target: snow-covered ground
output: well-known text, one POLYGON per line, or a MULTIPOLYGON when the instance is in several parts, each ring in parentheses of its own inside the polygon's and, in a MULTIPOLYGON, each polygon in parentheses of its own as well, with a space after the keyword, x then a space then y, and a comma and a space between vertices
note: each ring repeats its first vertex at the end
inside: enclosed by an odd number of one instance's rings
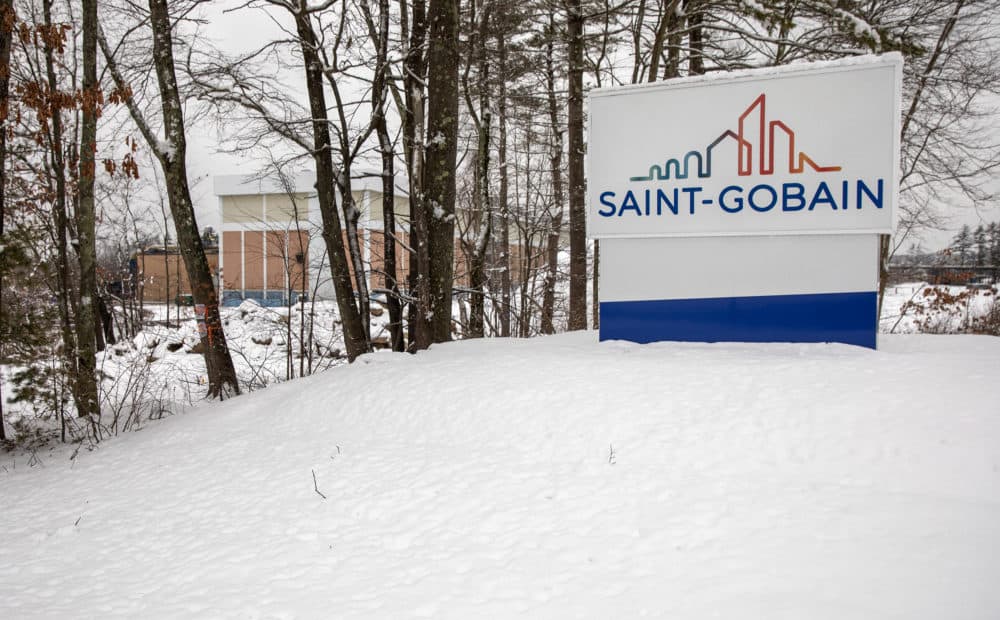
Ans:
POLYGON ((29 466, 24 454, 0 459, 0 618, 104 617, 321 618, 537 618, 996 619, 1000 613, 1000 432, 1000 338, 972 336, 883 336, 878 351, 840 345, 658 344, 600 343, 592 332, 526 340, 467 341, 435 347, 417 356, 374 353, 356 363, 163 420, 68 459, 57 453, 29 466))
MULTIPOLYGON (((131 341, 109 347, 97 360, 103 381, 101 385, 103 435, 112 435, 142 427, 149 420, 180 412, 200 403, 208 389, 203 357, 199 354, 197 329, 192 308, 171 305, 169 323, 165 304, 146 304, 147 319, 144 331, 131 341)), ((335 302, 322 301, 292 308, 265 308, 249 300, 237 308, 221 308, 225 332, 243 392, 248 392, 306 374, 344 364, 342 335, 335 302)), ((957 332, 970 331, 968 325, 997 305, 996 294, 992 289, 970 289, 960 286, 932 287, 922 282, 888 286, 880 326, 881 333, 957 332)), ((4 404, 10 434, 21 434, 19 445, 32 449, 59 438, 60 418, 55 414, 54 391, 39 394, 33 401, 4 404), (24 422, 24 427, 10 428, 11 422, 24 422)), ((369 319, 375 341, 388 344, 388 314, 377 302, 369 319)), ((0 367, 6 399, 16 393, 11 379, 16 368, 0 367)), ((70 438, 84 438, 88 433, 69 416, 70 438)), ((996 310, 992 333, 1000 329, 1000 310, 996 310)), ((456 303, 455 317, 463 316, 456 303)))
MULTIPOLYGON (((149 420, 185 410, 204 399, 208 387, 204 359, 200 352, 199 335, 192 308, 171 305, 169 322, 165 304, 145 304, 146 317, 144 328, 134 339, 110 346, 98 356, 97 363, 101 378, 102 422, 105 436, 141 427, 149 420)), ((347 363, 343 355, 343 341, 336 304, 329 300, 288 308, 267 308, 248 300, 238 307, 221 308, 224 329, 242 391, 249 392, 271 384, 347 363), (288 369, 289 354, 293 363, 288 369)), ((50 439, 59 437, 59 422, 47 393, 25 402, 6 402, 4 410, 9 424, 25 419, 29 427, 42 432, 43 437, 50 439)), ((370 321, 373 340, 387 341, 388 313, 375 304, 370 321)), ((3 376, 4 396, 9 399, 15 391, 11 379, 16 368, 0 367, 3 376)), ((78 429, 77 439, 86 435, 86 429, 78 429)), ((77 423, 70 419, 71 429, 77 423)))
MULTIPOLYGON (((922 281, 892 285, 886 288, 880 325, 880 333, 959 333, 977 330, 977 321, 991 312, 1000 314, 996 286, 978 288, 952 285, 932 285, 922 281)), ((1000 329, 1000 325, 994 325, 994 329, 1000 329)))

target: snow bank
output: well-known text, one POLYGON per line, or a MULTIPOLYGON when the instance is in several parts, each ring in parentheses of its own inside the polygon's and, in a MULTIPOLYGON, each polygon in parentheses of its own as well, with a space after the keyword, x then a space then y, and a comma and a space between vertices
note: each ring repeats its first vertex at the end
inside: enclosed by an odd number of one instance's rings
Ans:
POLYGON ((355 364, 173 417, 68 461, 53 457, 30 469, 23 461, 0 463, 0 617, 629 618, 964 618, 997 618, 1000 602, 1000 401, 1000 338, 939 336, 884 337, 880 352, 837 345, 656 344, 598 343, 592 332, 531 340, 466 342, 437 347, 417 356, 374 353, 355 364))

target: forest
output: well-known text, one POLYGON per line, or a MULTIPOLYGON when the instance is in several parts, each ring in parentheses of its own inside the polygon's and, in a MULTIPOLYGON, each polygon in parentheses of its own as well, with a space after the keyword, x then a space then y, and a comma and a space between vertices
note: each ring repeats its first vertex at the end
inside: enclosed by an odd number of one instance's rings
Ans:
MULTIPOLYGON (((189 167, 187 142, 193 134, 218 136, 219 149, 253 163, 247 174, 283 179, 305 171, 313 176, 321 224, 315 235, 334 294, 324 328, 337 345, 314 343, 316 296, 281 314, 283 362, 275 382, 324 368, 314 357, 350 362, 378 347, 411 354, 456 338, 521 337, 592 328, 597 322, 600 243, 587 240, 585 209, 586 95, 592 89, 671 80, 704 74, 894 52, 904 56, 898 227, 881 241, 882 284, 893 257, 929 230, 940 229, 958 209, 996 204, 1000 135, 995 129, 1000 92, 1000 0, 241 0, 0 0, 0 442, 27 434, 32 420, 65 441, 97 442, 163 412, 146 392, 157 356, 147 350, 170 344, 154 334, 164 321, 136 292, 135 253, 155 244, 176 248, 201 323, 185 349, 200 361, 189 377, 199 398, 226 399, 270 382, 230 342, 234 332, 205 250, 212 233, 198 220, 196 187, 215 171, 189 167), (384 224, 379 233, 384 255, 376 276, 364 248, 375 241, 363 227, 355 189, 366 175, 377 179, 384 224), (249 13, 273 26, 242 50, 219 44, 215 35, 226 21, 249 13), (22 430, 2 422, 14 406, 22 430)), ((995 224, 956 240, 963 261, 996 252, 995 224)))

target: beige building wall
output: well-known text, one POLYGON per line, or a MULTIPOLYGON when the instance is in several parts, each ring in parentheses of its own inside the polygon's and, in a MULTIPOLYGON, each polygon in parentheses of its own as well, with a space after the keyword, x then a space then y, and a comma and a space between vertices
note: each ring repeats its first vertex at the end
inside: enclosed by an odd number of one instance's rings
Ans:
POLYGON ((306 223, 308 219, 308 194, 266 194, 266 222, 278 222, 285 224, 296 221, 296 215, 299 222, 306 223))
POLYGON ((223 224, 228 223, 259 223, 264 221, 263 199, 263 195, 239 195, 235 196, 226 196, 222 197, 222 218, 223 224))
MULTIPOLYGON (((397 221, 409 222, 409 199, 405 196, 396 195, 394 198, 394 208, 397 221)), ((372 193, 368 210, 369 210, 369 219, 380 222, 384 220, 383 213, 382 196, 378 193, 372 193)), ((358 203, 360 206, 360 199, 358 203)))

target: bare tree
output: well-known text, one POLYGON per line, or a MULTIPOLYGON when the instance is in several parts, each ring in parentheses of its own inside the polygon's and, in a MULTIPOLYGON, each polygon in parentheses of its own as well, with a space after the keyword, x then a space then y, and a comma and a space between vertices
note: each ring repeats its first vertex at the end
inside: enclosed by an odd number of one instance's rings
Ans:
POLYGON ((381 163, 383 230, 383 258, 386 288, 386 302, 389 314, 390 346, 393 351, 401 352, 405 350, 403 329, 401 295, 397 278, 395 191, 395 175, 394 168, 395 150, 390 136, 387 119, 387 100, 390 94, 389 85, 390 68, 389 63, 389 0, 378 0, 378 22, 377 26, 366 2, 360 5, 368 26, 370 37, 376 49, 374 75, 371 92, 372 102, 372 115, 371 124, 378 138, 381 163))
POLYGON ((559 266, 558 260, 560 239, 564 214, 563 139, 564 131, 560 120, 555 55, 556 25, 554 16, 550 15, 545 37, 545 85, 547 110, 551 140, 550 158, 551 182, 553 197, 552 213, 546 243, 546 266, 541 313, 541 333, 546 334, 555 333, 554 317, 556 288, 559 266))
POLYGON ((492 231, 493 216, 491 202, 489 177, 491 152, 492 111, 490 107, 490 61, 488 50, 490 31, 492 4, 489 0, 481 0, 478 5, 472 1, 469 6, 470 33, 469 40, 469 58, 462 76, 462 85, 467 111, 472 120, 476 135, 474 182, 472 201, 473 206, 468 229, 469 241, 462 240, 469 265, 470 312, 467 337, 484 337, 486 282, 486 256, 492 231), (469 83, 469 75, 474 65, 477 72, 475 90, 478 95, 478 111, 472 100, 472 89, 469 83))
POLYGON ((407 315, 409 323, 409 350, 414 351, 427 348, 432 342, 431 325, 429 319, 431 303, 430 286, 429 221, 424 191, 426 83, 427 63, 427 17, 425 0, 411 0, 408 8, 406 0, 400 0, 400 38, 403 48, 403 96, 395 95, 398 111, 401 118, 406 171, 409 178, 410 242, 412 252, 409 275, 410 303, 407 315))
POLYGON ((585 18, 581 0, 565 0, 567 14, 566 31, 568 62, 569 90, 567 105, 568 163, 570 249, 569 317, 568 330, 587 329, 587 262, 584 152, 583 76, 584 68, 584 30, 585 18))
POLYGON ((183 110, 175 72, 171 18, 167 0, 149 0, 148 4, 153 46, 153 63, 159 88, 164 139, 157 138, 151 126, 135 101, 116 64, 114 54, 102 34, 98 37, 110 72, 120 91, 128 94, 126 100, 131 116, 160 164, 167 185, 168 199, 180 251, 183 258, 195 303, 205 308, 206 334, 201 338, 209 382, 208 396, 214 398, 222 398, 239 393, 240 389, 222 325, 216 288, 203 246, 195 215, 188 182, 186 160, 186 139, 183 110))
POLYGON ((431 0, 428 13, 430 28, 428 55, 428 109, 426 159, 423 182, 428 238, 431 336, 434 342, 444 342, 451 339, 452 291, 454 267, 457 138, 458 134, 458 80, 459 52, 458 48, 459 10, 458 0, 431 0))
MULTIPOLYGON (((4 228, 6 207, 7 163, 7 133, 8 129, 10 65, 13 31, 16 18, 12 0, 0 0, 0 247, 5 247, 4 228)), ((4 420, 3 398, 3 379, 0 375, 0 442, 7 439, 4 420)), ((0 258, 0 308, 2 305, 3 279, 6 261, 0 258)))
POLYGON ((82 92, 82 121, 81 125, 77 216, 79 258, 80 264, 80 300, 77 325, 78 350, 77 407, 79 416, 90 420, 95 432, 100 414, 96 378, 96 353, 97 335, 94 330, 99 319, 96 315, 96 300, 97 296, 95 231, 96 219, 94 189, 96 168, 95 163, 98 107, 102 97, 96 71, 97 59, 97 0, 82 0, 83 71, 82 92))

